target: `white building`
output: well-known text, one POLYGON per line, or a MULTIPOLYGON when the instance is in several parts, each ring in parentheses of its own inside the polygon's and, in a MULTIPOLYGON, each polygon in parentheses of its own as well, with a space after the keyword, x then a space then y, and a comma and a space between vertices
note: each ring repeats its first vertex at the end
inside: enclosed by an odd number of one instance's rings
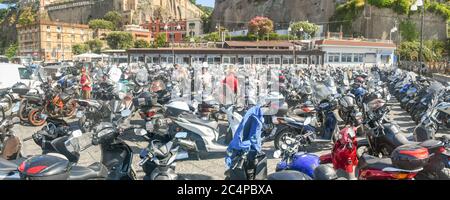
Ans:
POLYGON ((324 39, 322 40, 317 40, 315 43, 316 47, 325 52, 326 52, 324 62, 325 65, 342 66, 371 66, 375 65, 382 66, 391 66, 394 62, 394 54, 396 47, 394 43, 388 42, 378 42, 358 40, 330 39, 324 39))

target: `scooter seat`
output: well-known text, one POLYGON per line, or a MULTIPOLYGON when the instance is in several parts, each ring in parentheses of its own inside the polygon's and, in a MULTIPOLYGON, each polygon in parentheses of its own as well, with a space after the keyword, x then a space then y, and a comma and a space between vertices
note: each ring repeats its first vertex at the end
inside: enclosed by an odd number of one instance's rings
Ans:
POLYGON ((266 178, 269 180, 312 180, 312 178, 305 174, 301 172, 292 170, 284 170, 282 171, 276 172, 272 174, 271 174, 266 178))
POLYGON ((364 154, 360 159, 360 168, 363 169, 369 169, 367 168, 373 169, 377 169, 381 170, 388 167, 394 167, 390 158, 380 158, 373 156, 368 155, 364 154))
POLYGON ((25 160, 25 158, 21 158, 14 160, 7 160, 3 158, 0 158, 0 171, 13 171, 17 170, 19 165, 25 160))
POLYGON ((201 119, 196 117, 186 117, 185 119, 190 122, 193 123, 198 124, 205 125, 213 129, 217 129, 218 125, 218 123, 214 121, 204 120, 201 119))
POLYGON ((106 178, 108 174, 108 169, 102 164, 98 162, 96 162, 87 167, 79 166, 73 166, 70 171, 70 172, 69 180, 80 180, 99 179, 106 178))

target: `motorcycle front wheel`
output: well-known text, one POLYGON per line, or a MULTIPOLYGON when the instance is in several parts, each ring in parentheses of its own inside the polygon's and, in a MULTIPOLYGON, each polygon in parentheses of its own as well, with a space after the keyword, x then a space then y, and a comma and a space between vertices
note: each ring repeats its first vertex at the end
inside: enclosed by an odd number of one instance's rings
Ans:
POLYGON ((46 120, 41 118, 42 110, 38 109, 34 109, 32 110, 31 110, 28 117, 28 121, 29 121, 31 125, 36 126, 41 126, 45 124, 46 120))
POLYGON ((284 144, 288 146, 293 145, 295 144, 288 144, 287 139, 288 138, 295 138, 298 133, 294 128, 287 127, 287 128, 280 130, 276 135, 274 141, 274 145, 276 150, 280 150, 282 145, 284 144))

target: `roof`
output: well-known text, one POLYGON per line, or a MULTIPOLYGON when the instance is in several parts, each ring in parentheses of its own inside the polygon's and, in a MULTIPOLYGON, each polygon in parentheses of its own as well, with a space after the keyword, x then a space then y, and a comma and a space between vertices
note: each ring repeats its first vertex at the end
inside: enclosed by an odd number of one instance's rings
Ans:
POLYGON ((396 48, 396 46, 394 43, 382 42, 363 41, 359 40, 332 40, 326 39, 324 40, 320 40, 316 41, 317 46, 318 45, 333 46, 344 46, 363 47, 371 47, 390 48, 396 48))
POLYGON ((186 54, 209 55, 213 54, 232 55, 238 55, 242 54, 251 55, 293 55, 293 54, 298 55, 323 55, 324 53, 323 51, 317 50, 302 51, 287 49, 237 49, 229 48, 231 49, 219 48, 173 48, 175 49, 169 48, 131 48, 127 50, 127 54, 173 54, 171 53, 178 54, 186 54))
POLYGON ((294 46, 292 43, 284 41, 242 41, 226 41, 225 43, 230 47, 252 47, 256 48, 257 47, 281 47, 288 48, 294 46))

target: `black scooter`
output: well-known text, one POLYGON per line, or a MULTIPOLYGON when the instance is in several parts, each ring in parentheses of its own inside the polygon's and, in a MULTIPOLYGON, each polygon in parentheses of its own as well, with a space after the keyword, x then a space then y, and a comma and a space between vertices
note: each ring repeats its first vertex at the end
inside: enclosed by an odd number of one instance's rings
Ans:
POLYGON ((19 167, 20 177, 26 180, 84 180, 95 179, 118 180, 136 180, 136 175, 132 167, 132 150, 125 142, 117 138, 122 132, 119 124, 122 120, 131 115, 131 110, 125 110, 121 112, 121 118, 114 123, 104 123, 99 125, 96 132, 92 138, 92 145, 100 145, 101 151, 101 162, 97 162, 86 167, 76 165, 80 156, 80 149, 77 138, 81 135, 81 131, 75 131, 69 136, 59 138, 51 142, 52 145, 58 153, 52 153, 44 155, 32 157, 23 162, 19 167))
MULTIPOLYGON (((186 132, 178 132, 170 142, 164 143, 158 140, 152 140, 146 149, 143 149, 140 154, 141 161, 139 163, 145 173, 144 180, 179 180, 184 179, 175 173, 175 166, 177 160, 187 159, 189 156, 185 150, 196 150, 196 143, 185 139, 188 137, 186 132)), ((147 131, 140 129, 136 129, 135 132, 137 134, 145 137, 147 135, 147 131)))

